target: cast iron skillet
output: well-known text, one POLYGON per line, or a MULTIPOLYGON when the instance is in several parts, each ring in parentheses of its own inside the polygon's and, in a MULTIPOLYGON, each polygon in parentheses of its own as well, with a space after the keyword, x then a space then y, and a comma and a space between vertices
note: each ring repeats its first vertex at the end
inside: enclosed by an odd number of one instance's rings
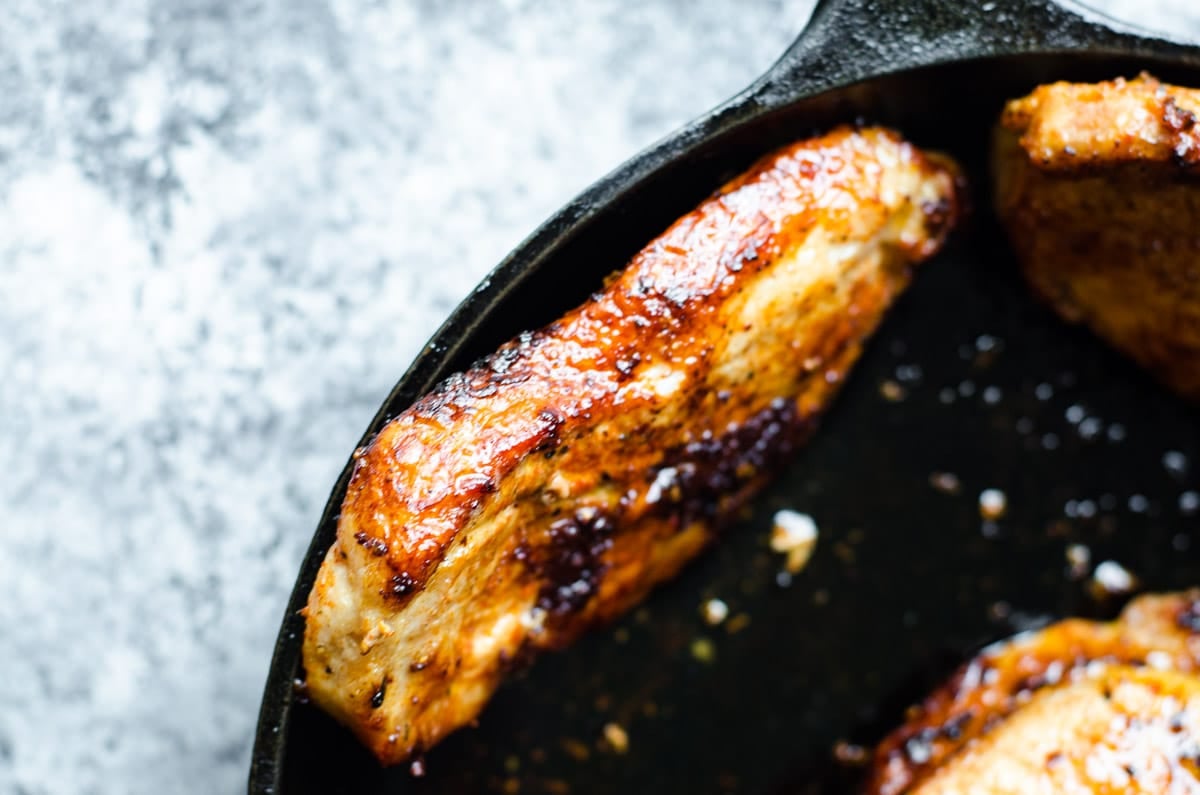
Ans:
POLYGON ((424 778, 412 779, 407 767, 383 769, 341 728, 295 695, 304 620, 297 615, 332 538, 350 467, 335 486, 302 568, 281 628, 262 705, 250 777, 251 793, 589 792, 796 792, 845 790, 854 778, 830 758, 839 738, 869 743, 901 718, 902 707, 967 651, 1030 620, 1069 614, 1111 614, 1118 605, 1095 603, 1064 571, 1068 543, 1088 544, 1096 561, 1113 558, 1137 573, 1148 590, 1200 584, 1199 534, 1179 499, 1190 475, 1162 464, 1165 452, 1181 452, 1200 469, 1200 417, 1080 330, 1065 327, 1027 296, 988 207, 986 157, 989 131, 1004 101, 1044 81, 1104 79, 1148 70, 1163 79, 1200 86, 1200 51, 1095 23, 1044 0, 828 0, 819 4, 806 31, 765 76, 727 103, 618 168, 560 211, 511 254, 453 313, 394 389, 364 435, 364 441, 423 392, 516 333, 548 322, 583 299, 645 243, 724 181, 776 145, 855 119, 895 126, 921 145, 950 152, 967 167, 974 186, 975 216, 940 257, 926 265, 873 341, 817 436, 719 545, 617 626, 591 634, 566 653, 541 657, 528 674, 502 688, 475 729, 461 731, 426 756, 424 778), (783 506, 814 515, 822 533, 816 559, 789 584, 766 544, 770 515, 783 506), (995 525, 982 525, 975 499, 988 486, 1006 491, 1009 514, 995 525), (696 608, 708 597, 721 597, 738 619, 715 629, 703 623, 696 608), (622 756, 597 747, 609 721, 626 729, 630 749, 622 756), (955 496, 929 486, 932 471, 956 473, 963 489, 955 496), (716 653, 706 664, 692 652, 702 636, 716 653), (904 397, 889 401, 879 389, 891 379, 904 397))

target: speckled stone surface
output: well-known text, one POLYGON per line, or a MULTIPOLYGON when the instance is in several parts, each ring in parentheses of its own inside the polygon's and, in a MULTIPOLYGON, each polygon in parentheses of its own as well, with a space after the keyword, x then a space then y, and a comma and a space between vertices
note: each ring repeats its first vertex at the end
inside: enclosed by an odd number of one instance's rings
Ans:
MULTIPOLYGON (((377 405, 438 323, 487 270, 554 208, 623 159, 745 84, 772 61, 804 23, 810 0, 631 0, 379 3, 368 0, 6 0, 0 13, 0 429, 0 761, 0 793, 225 792, 243 789, 260 692, 286 596, 329 489, 377 405)), ((1127 20, 1200 40, 1200 7, 1188 0, 1094 2, 1127 20)))

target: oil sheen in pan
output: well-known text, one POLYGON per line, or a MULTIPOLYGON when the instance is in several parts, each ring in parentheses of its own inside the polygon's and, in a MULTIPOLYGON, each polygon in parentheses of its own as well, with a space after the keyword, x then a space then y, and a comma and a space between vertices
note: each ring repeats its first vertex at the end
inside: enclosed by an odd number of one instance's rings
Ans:
MULTIPOLYGON (((1013 617, 1112 613, 1067 575, 1066 547, 1086 542, 1095 561, 1118 560, 1155 591, 1200 583, 1195 517, 1184 515, 1188 482, 1178 480, 1178 458, 1200 467, 1200 417, 1081 331, 1066 328, 1030 300, 986 205, 986 191, 976 190, 976 219, 939 259, 926 265, 876 337, 813 441, 717 547, 620 624, 585 638, 566 653, 541 658, 527 676, 501 689, 474 730, 461 731, 428 755, 422 780, 402 768, 384 770, 346 733, 316 709, 293 700, 290 683, 298 672, 298 617, 288 611, 265 695, 250 784, 253 792, 609 792, 623 790, 778 792, 838 791, 847 781, 830 753, 837 740, 869 742, 900 719, 900 705, 919 697, 956 656, 1010 631, 1013 617), (822 533, 814 559, 789 585, 767 543, 771 517, 781 507, 815 516, 822 533), (990 524, 979 515, 979 493, 990 487, 1005 492, 1008 510, 990 524), (728 605, 729 617, 715 628, 704 621, 697 608, 714 596, 728 605), (954 474, 959 492, 930 486, 932 473, 954 474)), ((956 0, 917 0, 885 4, 850 0, 823 3, 807 33, 762 83, 598 183, 524 243, 454 315, 386 402, 371 431, 439 379, 525 328, 542 324, 584 297, 609 271, 727 177, 773 146, 854 116, 894 125, 919 144, 953 153, 981 186, 989 129, 1004 100, 1048 79, 1101 79, 1148 69, 1164 80, 1200 85, 1200 58, 1194 50, 1099 29, 1039 0, 1025 0, 985 19, 956 0)), ((341 484, 297 582, 298 609, 330 540, 341 484)))

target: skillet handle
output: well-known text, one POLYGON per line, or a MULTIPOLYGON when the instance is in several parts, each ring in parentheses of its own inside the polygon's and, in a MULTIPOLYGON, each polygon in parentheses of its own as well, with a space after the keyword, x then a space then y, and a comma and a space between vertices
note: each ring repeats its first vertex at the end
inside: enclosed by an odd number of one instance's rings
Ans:
POLYGON ((807 27, 785 53, 751 89, 758 102, 769 107, 790 101, 800 93, 812 94, 868 78, 923 66, 970 58, 1021 54, 1030 52, 1091 50, 1132 53, 1146 50, 1149 43, 1157 53, 1173 52, 1188 60, 1196 59, 1196 49, 1155 39, 1155 34, 1137 29, 1102 15, 1073 0, 902 0, 819 0, 807 27))

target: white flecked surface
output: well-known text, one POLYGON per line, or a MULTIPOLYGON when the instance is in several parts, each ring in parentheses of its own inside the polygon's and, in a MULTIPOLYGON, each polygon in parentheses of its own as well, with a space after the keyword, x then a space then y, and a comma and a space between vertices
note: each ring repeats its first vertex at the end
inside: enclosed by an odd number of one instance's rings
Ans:
MULTIPOLYGON (((495 262, 558 205, 626 157, 744 85, 771 62, 802 25, 812 0, 631 0, 377 3, 370 0, 70 0, 7 0, 0 11, 0 439, 0 587, 0 793, 223 792, 243 789, 260 692, 286 596, 329 489, 377 405, 437 324, 495 262)), ((1140 24, 1200 40, 1200 7, 1189 0, 1093 3, 1140 24)))

